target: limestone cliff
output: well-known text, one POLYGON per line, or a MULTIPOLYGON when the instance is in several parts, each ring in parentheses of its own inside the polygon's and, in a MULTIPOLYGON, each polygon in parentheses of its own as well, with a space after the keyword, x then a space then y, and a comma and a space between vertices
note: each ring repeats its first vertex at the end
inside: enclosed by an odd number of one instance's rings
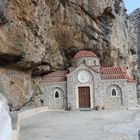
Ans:
POLYGON ((31 76, 41 75, 57 69, 65 69, 70 66, 71 59, 78 50, 85 49, 93 50, 101 60, 101 64, 105 66, 126 65, 133 75, 136 75, 137 67, 136 61, 137 59, 136 55, 135 36, 131 26, 122 0, 51 0, 0 0, 0 67, 1 65, 0 74, 0 91, 8 98, 11 108, 18 109, 24 105, 31 97, 33 93, 31 80, 31 76))
POLYGON ((134 32, 136 36, 136 41, 135 39, 137 51, 138 61, 138 72, 139 70, 138 79, 138 97, 140 101, 140 8, 139 8, 135 10, 133 10, 135 11, 131 13, 129 17, 130 17, 130 20, 132 24, 132 28, 134 29, 134 32))

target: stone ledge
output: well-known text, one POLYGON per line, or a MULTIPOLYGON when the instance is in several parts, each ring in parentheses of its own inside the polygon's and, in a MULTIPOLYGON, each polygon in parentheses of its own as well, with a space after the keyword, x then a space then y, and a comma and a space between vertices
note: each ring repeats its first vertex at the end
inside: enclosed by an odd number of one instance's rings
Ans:
POLYGON ((16 113, 10 113, 11 118, 12 122, 13 133, 12 140, 19 140, 20 125, 21 120, 23 120, 29 117, 37 114, 43 112, 49 111, 48 107, 37 107, 39 108, 35 108, 27 110, 22 112, 16 113))

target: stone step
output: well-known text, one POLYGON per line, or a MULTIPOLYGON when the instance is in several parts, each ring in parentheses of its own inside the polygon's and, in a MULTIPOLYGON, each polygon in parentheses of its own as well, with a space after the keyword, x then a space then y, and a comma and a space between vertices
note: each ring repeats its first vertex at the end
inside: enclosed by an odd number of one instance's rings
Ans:
POLYGON ((80 111, 91 111, 91 108, 80 108, 80 111))

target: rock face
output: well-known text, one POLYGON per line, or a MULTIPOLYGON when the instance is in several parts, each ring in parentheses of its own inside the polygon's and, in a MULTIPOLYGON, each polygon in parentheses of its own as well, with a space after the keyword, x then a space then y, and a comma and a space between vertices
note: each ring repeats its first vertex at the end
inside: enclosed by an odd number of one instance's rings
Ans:
POLYGON ((93 50, 100 57, 102 66, 108 66, 123 65, 127 66, 131 73, 135 76, 137 72, 136 55, 136 49, 134 40, 135 36, 133 30, 130 25, 124 6, 123 0, 77 0, 79 1, 71 0, 7 0, 0 0, 0 64, 2 73, 1 78, 6 80, 0 81, 1 89, 8 99, 9 103, 12 108, 18 109, 31 98, 32 94, 31 76, 41 75, 57 69, 64 69, 68 68, 71 62, 71 59, 77 51, 84 49, 93 50))
POLYGON ((17 110, 19 110, 23 105, 25 103, 32 97, 32 91, 31 78, 31 74, 30 70, 29 72, 20 71, 15 69, 5 68, 1 68, 0 71, 0 92, 7 98, 8 102, 9 105, 11 109, 13 108, 17 110))
POLYGON ((6 101, 2 95, 0 93, 0 140, 12 140, 12 129, 10 116, 9 116, 7 108, 6 101))
MULTIPOLYGON (((134 29, 134 32, 136 36, 136 46, 137 50, 138 62, 138 68, 139 74, 140 72, 140 8, 137 9, 133 12, 130 14, 130 20, 132 24, 132 28, 134 29)), ((140 74, 138 76, 138 97, 140 101, 140 74)))

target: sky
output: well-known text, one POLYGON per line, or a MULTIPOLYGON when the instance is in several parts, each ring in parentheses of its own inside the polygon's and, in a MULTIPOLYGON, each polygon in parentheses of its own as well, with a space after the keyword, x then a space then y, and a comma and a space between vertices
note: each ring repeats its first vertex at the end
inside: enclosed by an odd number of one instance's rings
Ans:
POLYGON ((127 12, 128 14, 134 11, 135 9, 140 8, 140 0, 124 0, 126 9, 127 9, 127 12))

